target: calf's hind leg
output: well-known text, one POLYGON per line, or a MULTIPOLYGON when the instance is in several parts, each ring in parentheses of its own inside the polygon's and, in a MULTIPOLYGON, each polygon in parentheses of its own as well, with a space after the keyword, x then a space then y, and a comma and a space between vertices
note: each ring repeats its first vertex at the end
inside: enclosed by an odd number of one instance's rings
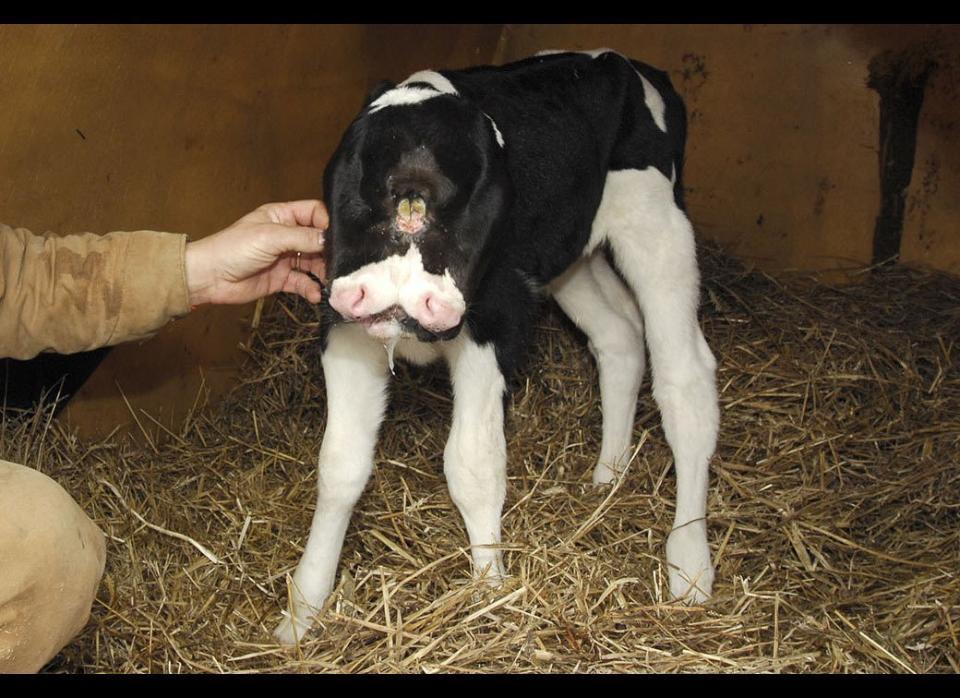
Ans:
POLYGON ((550 291, 566 315, 587 335, 589 348, 597 363, 601 396, 602 418, 602 437, 601 452, 593 473, 593 483, 600 484, 612 482, 625 465, 632 438, 637 398, 644 370, 644 355, 642 325, 633 300, 599 251, 593 257, 580 259, 550 285, 550 291))
POLYGON ((698 325, 699 278, 692 225, 675 202, 672 183, 656 169, 624 170, 609 173, 594 229, 609 241, 617 265, 636 296, 643 315, 651 362, 654 397, 660 409, 665 435, 673 453, 677 480, 677 501, 673 528, 666 545, 671 594, 698 603, 711 594, 714 575, 706 533, 706 505, 709 463, 716 445, 719 415, 715 377, 716 363, 698 325))

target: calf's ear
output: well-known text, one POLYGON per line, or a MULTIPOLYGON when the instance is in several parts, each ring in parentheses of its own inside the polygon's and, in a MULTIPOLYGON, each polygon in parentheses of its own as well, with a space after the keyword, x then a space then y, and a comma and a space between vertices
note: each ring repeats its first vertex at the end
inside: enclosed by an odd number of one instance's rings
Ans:
POLYGON ((365 109, 374 101, 388 91, 396 87, 395 83, 385 80, 380 82, 371 89, 365 100, 362 108, 365 109))

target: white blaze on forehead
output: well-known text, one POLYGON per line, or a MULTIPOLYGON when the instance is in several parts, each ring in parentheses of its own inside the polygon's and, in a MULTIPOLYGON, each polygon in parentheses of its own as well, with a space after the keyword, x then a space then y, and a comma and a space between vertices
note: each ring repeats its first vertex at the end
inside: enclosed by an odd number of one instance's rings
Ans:
POLYGON ((443 94, 458 94, 458 92, 451 82, 446 77, 435 71, 429 70, 425 70, 414 73, 399 84, 399 88, 414 82, 427 83, 443 94))
POLYGON ((426 70, 415 73, 402 82, 396 87, 384 93, 370 105, 369 112, 373 113, 385 107, 417 104, 432 98, 445 94, 458 95, 457 91, 448 79, 435 71, 426 70), (413 86, 409 83, 426 83, 432 87, 413 86))
MULTIPOLYGON (((642 82, 644 90, 644 101, 650 112, 655 123, 660 130, 666 133, 665 114, 665 104, 660 93, 640 72, 635 70, 642 82)), ((565 53, 580 53, 596 58, 607 53, 615 53, 622 56, 620 53, 606 47, 592 50, 582 51, 546 50, 538 52, 535 56, 544 56, 565 53)))
POLYGON ((412 87, 399 87, 388 91, 382 95, 370 105, 369 112, 373 113, 385 107, 416 104, 439 95, 440 93, 430 88, 412 87))
MULTIPOLYGON (((403 81, 395 88, 385 93, 370 105, 369 112, 373 113, 385 107, 416 104, 444 94, 460 95, 450 80, 436 71, 425 70, 414 73, 403 81), (431 86, 431 88, 422 87, 413 83, 423 83, 431 86)), ((503 136, 494 120, 484 112, 484 116, 490 121, 497 143, 503 148, 505 144, 503 136)))
POLYGON ((394 255, 378 262, 368 264, 348 275, 333 280, 330 290, 331 294, 363 285, 365 294, 364 309, 367 314, 374 315, 396 305, 400 306, 410 315, 415 317, 418 303, 425 293, 431 292, 439 299, 462 313, 466 307, 464 298, 447 269, 442 276, 427 272, 424 268, 421 254, 417 246, 411 245, 403 256, 394 255))

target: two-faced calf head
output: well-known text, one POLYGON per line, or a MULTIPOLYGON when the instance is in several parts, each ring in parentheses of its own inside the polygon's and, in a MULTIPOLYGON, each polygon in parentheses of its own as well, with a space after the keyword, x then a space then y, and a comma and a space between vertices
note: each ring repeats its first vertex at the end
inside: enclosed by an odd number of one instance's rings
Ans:
POLYGON ((456 95, 444 94, 432 88, 400 86, 380 93, 351 125, 325 172, 325 196, 332 220, 326 239, 330 306, 342 320, 362 323, 370 335, 385 341, 409 335, 425 341, 454 338, 460 330, 469 305, 487 265, 493 241, 507 213, 509 186, 502 147, 495 126, 481 111, 456 95))

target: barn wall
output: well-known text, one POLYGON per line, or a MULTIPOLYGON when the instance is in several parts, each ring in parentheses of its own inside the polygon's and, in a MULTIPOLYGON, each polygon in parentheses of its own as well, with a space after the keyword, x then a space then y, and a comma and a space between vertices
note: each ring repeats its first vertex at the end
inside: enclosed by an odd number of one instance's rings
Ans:
POLYGON ((954 27, 951 35, 935 42, 930 52, 938 64, 928 79, 918 124, 915 163, 906 201, 900 260, 908 264, 933 268, 960 275, 960 28, 954 27))
MULTIPOLYGON (((322 169, 349 120, 355 115, 369 87, 384 77, 399 79, 422 66, 462 66, 489 61, 500 35, 500 26, 127 26, 4 26, 0 26, 0 99, 5 112, 0 124, 0 216, 8 224, 57 233, 145 228, 186 233, 195 238, 214 232, 266 201, 319 196, 322 169)), ((144 409, 165 424, 174 424, 195 401, 203 374, 212 398, 233 382, 240 355, 237 345, 248 336, 251 306, 201 308, 140 346, 126 345, 113 350, 71 404, 66 416, 87 435, 100 434, 130 421, 118 384, 135 409, 144 409)))

